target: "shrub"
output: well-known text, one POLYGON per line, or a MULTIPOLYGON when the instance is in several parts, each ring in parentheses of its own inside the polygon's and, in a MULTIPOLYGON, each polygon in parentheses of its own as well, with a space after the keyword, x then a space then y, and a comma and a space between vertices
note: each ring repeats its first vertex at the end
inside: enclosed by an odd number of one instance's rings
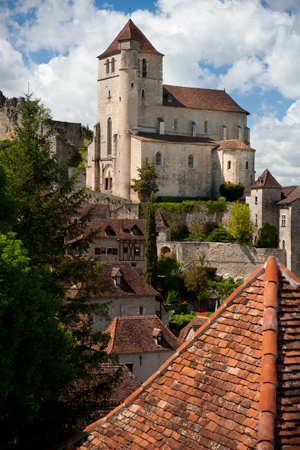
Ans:
POLYGON ((179 291, 177 290, 170 290, 169 292, 168 290, 166 301, 167 304, 174 304, 178 303, 178 299, 179 291))
POLYGON ((277 233, 276 228, 275 226, 272 226, 267 223, 260 228, 259 233, 259 239, 257 245, 258 248, 276 248, 278 245, 278 237, 277 233))
POLYGON ((205 236, 208 236, 214 229, 218 227, 218 223, 214 221, 208 221, 204 224, 203 228, 203 232, 205 236))
POLYGON ((232 183, 230 182, 226 182, 220 186, 220 192, 221 196, 225 197, 227 201, 228 201, 232 202, 237 200, 243 195, 244 191, 244 187, 241 183, 237 184, 232 183))
POLYGON ((223 224, 221 223, 219 223, 218 227, 213 229, 211 233, 208 235, 207 240, 211 242, 218 242, 231 241, 234 239, 233 238, 229 232, 225 229, 223 224))

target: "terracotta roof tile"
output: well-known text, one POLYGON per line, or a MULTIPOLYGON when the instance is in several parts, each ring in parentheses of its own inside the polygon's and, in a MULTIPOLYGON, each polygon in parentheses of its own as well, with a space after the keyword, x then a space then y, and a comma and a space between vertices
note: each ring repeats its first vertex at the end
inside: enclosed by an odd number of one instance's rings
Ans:
POLYGON ((251 189, 264 188, 281 188, 281 186, 269 171, 267 168, 262 174, 255 182, 251 187, 251 189))
POLYGON ((161 211, 159 209, 156 213, 155 217, 156 227, 159 228, 170 228, 161 211))
POLYGON ((228 139, 230 140, 226 140, 218 141, 219 145, 218 150, 247 150, 247 151, 251 150, 255 153, 255 149, 236 139, 228 139))
POLYGON ((300 198, 300 186, 296 186, 292 191, 288 193, 286 189, 285 193, 288 194, 285 198, 278 202, 277 204, 289 204, 300 198))
POLYGON ((98 238, 116 239, 129 240, 145 240, 146 228, 146 220, 142 219, 109 219, 95 218, 90 221, 85 232, 88 234, 89 232, 99 230, 97 233, 98 238), (137 233, 133 231, 136 229, 137 233))
MULTIPOLYGON (((270 449, 295 450, 300 448, 300 412, 299 408, 300 390, 300 295, 299 291, 300 281, 275 260, 271 258, 267 263, 256 270, 195 333, 194 337, 182 344, 177 350, 142 387, 107 417, 100 420, 91 426, 81 448, 92 450, 118 448, 132 448, 139 450, 153 448, 172 449, 178 448, 202 450, 214 449, 270 449), (265 314, 266 309, 277 310, 277 324, 265 314), (264 296, 266 288, 270 291, 264 296), (278 280, 275 271, 279 274, 278 280)), ((79 440, 75 436, 73 444, 79 440)))
POLYGON ((125 40, 134 40, 140 42, 140 51, 143 53, 162 55, 162 54, 158 52, 144 35, 134 23, 130 19, 114 40, 104 52, 98 56, 99 59, 114 55, 119 53, 119 42, 125 40))
POLYGON ((166 142, 181 143, 189 143, 194 144, 199 143, 203 145, 213 145, 218 146, 217 142, 210 138, 197 137, 176 135, 168 135, 166 134, 162 135, 157 133, 153 133, 139 132, 139 135, 132 135, 131 137, 138 140, 148 142, 155 142, 162 143, 166 142))
POLYGON ((191 337, 207 320, 208 322, 208 317, 201 316, 197 316, 182 329, 179 334, 178 338, 181 343, 182 343, 186 340, 188 336, 191 337))
POLYGON ((249 114, 248 112, 240 107, 224 90, 220 90, 188 87, 164 85, 163 90, 163 105, 170 107, 179 107, 196 109, 207 110, 222 111, 239 112, 249 114))

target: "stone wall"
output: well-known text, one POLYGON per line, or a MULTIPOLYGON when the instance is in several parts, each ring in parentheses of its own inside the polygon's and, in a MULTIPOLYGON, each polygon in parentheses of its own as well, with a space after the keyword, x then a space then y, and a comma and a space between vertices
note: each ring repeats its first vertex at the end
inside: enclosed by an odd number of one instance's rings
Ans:
POLYGON ((217 267, 217 274, 227 277, 239 278, 244 279, 249 276, 252 272, 267 260, 272 255, 278 258, 281 263, 286 264, 286 254, 284 249, 264 249, 240 245, 237 244, 193 241, 170 241, 168 242, 157 242, 159 255, 163 250, 166 254, 166 247, 169 247, 171 255, 175 257, 182 264, 184 271, 193 264, 200 265, 200 257, 205 254, 205 265, 217 267))

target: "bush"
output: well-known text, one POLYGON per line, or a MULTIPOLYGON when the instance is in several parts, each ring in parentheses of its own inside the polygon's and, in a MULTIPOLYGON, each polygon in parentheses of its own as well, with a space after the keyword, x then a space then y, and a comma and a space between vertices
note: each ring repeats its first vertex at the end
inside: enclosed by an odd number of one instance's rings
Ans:
POLYGON ((178 299, 179 291, 174 290, 170 290, 169 292, 168 290, 166 301, 167 304, 176 304, 178 303, 178 299))
POLYGON ((241 183, 237 184, 232 183, 230 182, 226 182, 220 186, 220 192, 221 196, 225 197, 227 201, 228 201, 232 202, 237 200, 243 195, 244 191, 244 187, 241 183))
POLYGON ((221 223, 219 223, 218 227, 213 229, 213 231, 208 235, 207 240, 211 242, 218 242, 231 241, 234 239, 233 238, 229 232, 225 229, 223 224, 221 223))
POLYGON ((277 233, 276 228, 275 226, 272 226, 267 223, 260 228, 259 233, 259 239, 257 245, 258 248, 277 248, 278 244, 278 237, 277 233))
POLYGON ((189 231, 188 227, 185 223, 181 223, 176 227, 171 227, 171 240, 181 240, 187 238, 189 235, 189 231))
POLYGON ((204 224, 203 228, 203 232, 205 236, 208 236, 214 229, 218 227, 218 223, 214 221, 208 221, 204 224))

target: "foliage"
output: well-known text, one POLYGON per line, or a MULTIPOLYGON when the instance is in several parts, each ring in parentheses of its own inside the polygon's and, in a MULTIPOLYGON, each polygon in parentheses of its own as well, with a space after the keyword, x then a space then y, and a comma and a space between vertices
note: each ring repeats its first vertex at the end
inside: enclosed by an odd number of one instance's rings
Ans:
POLYGON ((223 279, 219 281, 215 281, 215 280, 209 282, 209 287, 210 291, 214 293, 218 297, 220 301, 223 301, 228 298, 235 289, 239 286, 240 286, 241 282, 237 282, 235 283, 232 277, 229 277, 229 278, 225 280, 223 279))
POLYGON ((209 201, 206 203, 208 214, 211 215, 215 214, 217 212, 226 212, 227 210, 226 198, 224 197, 219 197, 217 201, 209 201))
POLYGON ((7 191, 7 178, 6 173, 4 168, 0 166, 0 233, 8 230, 9 225, 14 221, 14 209, 15 207, 13 199, 7 191))
POLYGON ((259 233, 259 239, 257 245, 258 248, 277 248, 278 244, 278 236, 277 231, 275 226, 272 226, 267 223, 260 228, 259 233))
MULTIPOLYGON (((59 165, 56 157, 51 158, 50 143, 51 131, 40 134, 40 117, 44 115, 38 100, 33 101, 27 96, 22 114, 21 126, 16 128, 17 136, 9 149, 1 150, 0 162, 8 179, 2 178, 2 190, 13 202, 14 215, 9 225, 16 235, 10 237, 1 261, 11 265, 0 270, 6 270, 1 291, 1 319, 7 323, 1 328, 3 344, 10 348, 13 360, 8 361, 6 380, 8 391, 0 393, 3 404, 10 398, 12 402, 2 418, 7 441, 2 440, 3 448, 9 448, 9 442, 16 442, 14 448, 31 449, 47 447, 71 434, 90 420, 93 412, 109 394, 111 383, 115 379, 99 377, 100 363, 108 360, 104 352, 108 337, 104 334, 91 332, 91 320, 94 315, 105 314, 107 308, 90 301, 91 291, 96 295, 99 289, 94 286, 102 269, 96 261, 82 258, 93 236, 89 235, 83 240, 73 239, 83 234, 90 215, 85 216, 75 224, 70 222, 70 218, 85 199, 85 189, 72 192, 73 179, 65 181, 63 176, 65 165, 59 165), (67 296, 68 287, 78 280, 83 281, 83 286, 80 295, 67 302, 62 302, 67 296), (73 257, 66 257, 66 247, 73 257), (32 399, 28 393, 32 387, 32 399), (14 336, 10 333, 14 326, 14 336)), ((0 216, 4 229, 7 225, 0 216)))
POLYGON ((161 257, 158 262, 158 270, 159 278, 161 285, 162 292, 164 296, 168 294, 166 293, 171 290, 182 291, 183 287, 184 287, 184 283, 183 279, 184 275, 181 265, 175 258, 167 257, 161 257))
POLYGON ((173 203, 192 202, 207 201, 211 200, 215 200, 215 198, 211 197, 193 197, 185 196, 179 197, 181 196, 176 197, 172 196, 158 196, 156 201, 159 203, 163 202, 164 203, 173 203))
POLYGON ((207 273, 204 266, 191 266, 187 271, 185 274, 184 281, 185 286, 189 292, 191 292, 196 295, 199 291, 204 290, 206 290, 207 286, 207 273))
POLYGON ((225 197, 227 201, 232 202, 236 201, 237 200, 243 195, 244 191, 244 187, 241 183, 237 184, 232 183, 230 182, 226 182, 220 186, 220 192, 221 196, 225 197))
POLYGON ((218 227, 218 223, 214 221, 207 221, 203 226, 203 232, 206 237, 216 228, 218 227))
POLYGON ((182 328, 188 324, 191 320, 195 318, 197 314, 196 314, 195 310, 190 313, 174 314, 171 312, 169 313, 169 317, 170 329, 174 334, 178 336, 179 333, 182 328))
POLYGON ((216 242, 231 241, 234 239, 233 238, 224 227, 223 223, 221 221, 216 228, 214 228, 211 233, 207 236, 207 240, 211 242, 216 242))
POLYGON ((168 291, 166 299, 166 303, 169 304, 175 304, 179 301, 178 300, 179 291, 177 290, 171 289, 173 290, 168 291))
POLYGON ((90 130, 89 126, 87 123, 86 130, 86 139, 87 139, 91 142, 93 140, 94 134, 93 130, 90 130))
POLYGON ((150 163, 149 162, 147 157, 141 167, 142 168, 137 168, 139 179, 132 179, 133 185, 130 187, 136 192, 137 192, 142 200, 149 199, 151 193, 155 193, 159 191, 156 181, 155 181, 158 177, 156 173, 155 166, 154 162, 150 163))
POLYGON ((156 289, 158 285, 158 274, 157 251, 156 224, 155 219, 155 214, 153 204, 153 194, 152 192, 150 201, 148 203, 146 225, 146 231, 145 254, 145 266, 144 277, 146 282, 156 289))
POLYGON ((187 238, 189 235, 189 230, 186 224, 185 223, 181 223, 176 227, 171 227, 171 240, 181 240, 187 238))
POLYGON ((246 244, 251 245, 252 237, 255 227, 252 223, 250 219, 250 211, 248 205, 246 204, 235 203, 231 210, 231 217, 228 223, 228 231, 236 241, 240 244, 246 244))

